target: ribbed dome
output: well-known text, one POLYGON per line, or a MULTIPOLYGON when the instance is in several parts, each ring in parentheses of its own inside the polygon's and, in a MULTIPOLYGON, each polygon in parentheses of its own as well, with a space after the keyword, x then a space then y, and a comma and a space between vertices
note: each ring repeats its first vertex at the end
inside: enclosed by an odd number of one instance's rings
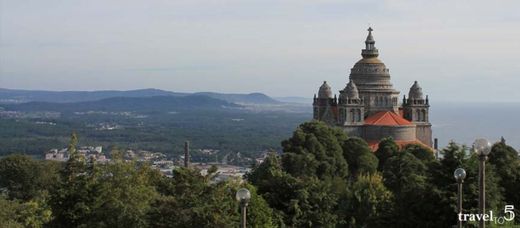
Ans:
POLYGON ((375 46, 375 42, 374 38, 372 34, 373 29, 369 27, 368 32, 369 32, 365 42, 366 47, 361 52, 363 58, 357 62, 355 64, 351 69, 350 75, 350 79, 354 81, 358 89, 361 97, 365 91, 381 90, 390 90, 394 91, 393 86, 390 81, 390 75, 389 70, 382 61, 378 58, 379 54, 378 50, 375 46))
POLYGON ((318 93, 318 98, 332 98, 332 92, 331 88, 327 83, 325 80, 324 82, 320 87, 318 93))
POLYGON ((423 96, 422 89, 419 85, 417 81, 416 80, 410 89, 409 92, 409 99, 423 99, 423 96))

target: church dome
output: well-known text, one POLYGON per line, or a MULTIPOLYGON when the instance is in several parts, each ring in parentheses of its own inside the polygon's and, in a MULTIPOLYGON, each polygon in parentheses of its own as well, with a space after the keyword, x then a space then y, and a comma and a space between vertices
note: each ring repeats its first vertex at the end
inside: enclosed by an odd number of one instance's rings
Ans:
POLYGON ((332 92, 331 88, 327 83, 325 80, 324 82, 320 87, 318 93, 318 98, 332 98, 332 92))
POLYGON ((365 49, 362 49, 361 54, 363 58, 357 62, 355 64, 351 69, 350 75, 350 79, 354 81, 362 96, 365 91, 384 90, 393 91, 393 86, 390 81, 390 75, 389 70, 382 61, 378 58, 379 54, 378 50, 375 46, 375 40, 372 34, 373 29, 369 27, 368 31, 368 35, 365 41, 365 49))
POLYGON ((340 96, 341 99, 359 99, 359 92, 356 85, 355 84, 351 79, 343 91, 340 96))
POLYGON ((409 92, 409 99, 423 99, 423 96, 422 89, 419 85, 417 81, 416 80, 410 89, 409 92))

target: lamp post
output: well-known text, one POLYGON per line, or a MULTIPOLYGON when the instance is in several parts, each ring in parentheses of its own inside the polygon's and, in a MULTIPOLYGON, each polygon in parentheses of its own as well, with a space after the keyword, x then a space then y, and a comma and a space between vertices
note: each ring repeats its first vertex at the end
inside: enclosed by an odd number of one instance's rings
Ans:
MULTIPOLYGON (((463 195, 462 188, 462 184, 466 176, 466 171, 462 168, 457 168, 454 172, 454 178, 456 179, 458 186, 458 213, 459 215, 462 214, 462 193, 463 195)), ((462 228, 462 222, 459 218, 458 221, 458 228, 462 228)))
POLYGON ((249 190, 245 188, 242 188, 238 190, 236 194, 236 199, 239 203, 240 201, 241 213, 241 218, 240 227, 242 228, 246 228, 247 223, 246 219, 247 213, 246 209, 248 205, 248 203, 251 197, 249 190))
MULTIPOLYGON (((479 213, 483 216, 485 212, 485 162, 489 153, 491 152, 491 143, 485 139, 481 138, 474 141, 473 146, 473 151, 478 155, 479 159, 479 213)), ((480 219, 479 224, 479 228, 485 228, 485 223, 483 219, 480 219)))

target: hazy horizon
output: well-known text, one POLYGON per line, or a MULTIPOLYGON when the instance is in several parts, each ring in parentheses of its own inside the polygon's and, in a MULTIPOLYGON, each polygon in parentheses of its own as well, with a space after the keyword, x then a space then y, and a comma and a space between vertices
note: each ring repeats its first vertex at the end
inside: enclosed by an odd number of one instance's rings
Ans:
POLYGON ((190 1, 126 1, 122 4, 115 1, 28 1, 0 0, 0 88, 67 91, 74 90, 121 90, 153 88, 179 92, 194 92, 207 91, 227 93, 241 93, 260 92, 275 97, 311 97, 325 79, 336 93, 345 86, 350 69, 359 58, 369 23, 374 29, 374 37, 382 59, 390 70, 394 87, 406 95, 410 87, 416 79, 433 101, 490 102, 516 102, 520 96, 520 91, 515 87, 520 84, 518 59, 520 30, 516 29, 520 24, 519 1, 490 2, 486 1, 457 2, 449 1, 296 1, 205 1, 197 3, 190 1))

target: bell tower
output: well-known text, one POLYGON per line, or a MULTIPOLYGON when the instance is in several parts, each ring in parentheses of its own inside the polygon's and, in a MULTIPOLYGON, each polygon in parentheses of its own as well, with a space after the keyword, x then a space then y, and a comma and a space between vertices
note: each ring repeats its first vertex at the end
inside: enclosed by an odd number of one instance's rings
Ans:
POLYGON ((338 121, 339 119, 338 125, 344 128, 345 132, 349 135, 354 136, 361 136, 363 132, 359 129, 364 123, 365 110, 363 100, 360 98, 358 89, 354 82, 351 79, 344 89, 340 91, 338 106, 339 113, 338 121))
POLYGON ((322 121, 334 126, 337 122, 337 98, 332 96, 332 91, 330 87, 325 80, 320 87, 318 92, 318 96, 315 95, 313 101, 313 119, 322 121))
POLYGON ((422 89, 416 80, 409 91, 408 98, 405 96, 403 96, 403 114, 404 118, 410 121, 416 125, 416 136, 418 140, 431 147, 432 145, 432 137, 431 124, 429 121, 429 100, 427 95, 424 99, 422 89))

